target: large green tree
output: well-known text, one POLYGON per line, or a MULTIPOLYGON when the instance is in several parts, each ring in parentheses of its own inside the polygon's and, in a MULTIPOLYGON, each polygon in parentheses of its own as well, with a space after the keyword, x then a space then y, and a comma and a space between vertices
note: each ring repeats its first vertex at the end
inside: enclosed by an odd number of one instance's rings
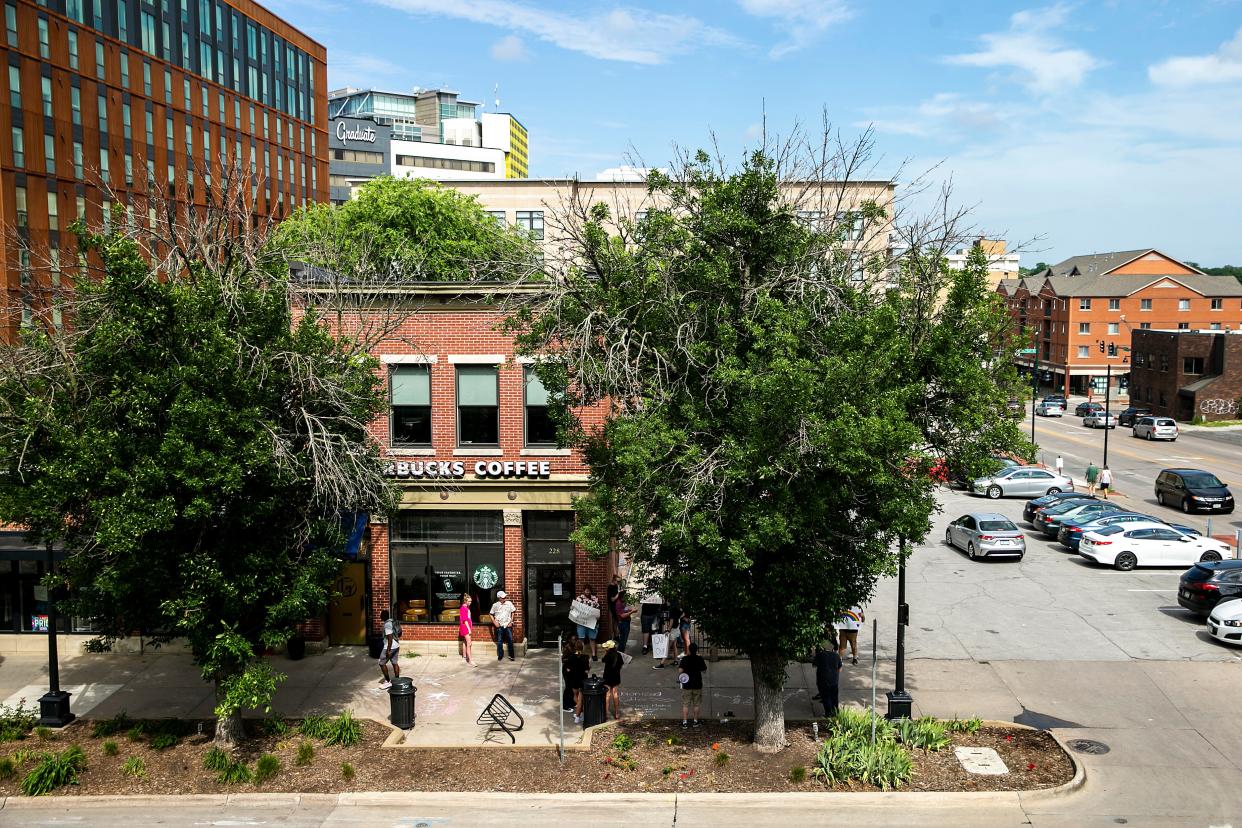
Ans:
POLYGON ((962 271, 947 270, 938 252, 955 248, 968 234, 949 214, 898 228, 893 204, 855 199, 847 185, 866 146, 838 151, 845 168, 821 158, 798 169, 788 153, 753 152, 734 170, 702 153, 648 179, 652 198, 642 219, 613 215, 604 203, 578 202, 559 219, 577 265, 553 276, 545 293, 513 316, 523 352, 544 357, 538 369, 545 384, 560 395, 564 439, 584 447, 593 478, 592 493, 578 502, 578 540, 599 555, 620 547, 664 593, 688 608, 712 641, 747 653, 754 673, 756 746, 773 751, 785 745, 782 690, 787 662, 807 653, 842 609, 869 599, 878 578, 895 571, 901 538, 917 541, 926 535, 937 502, 929 468, 940 458, 954 467, 977 469, 991 451, 1027 449, 1004 406, 1015 381, 1004 310, 986 287, 987 258, 975 250, 962 271), (608 412, 603 427, 586 428, 573 414, 596 403, 608 412), (908 249, 896 259, 886 253, 900 230, 908 249))
POLYGON ((242 710, 269 705, 278 677, 261 658, 264 649, 287 641, 298 623, 324 611, 339 564, 342 518, 362 510, 383 513, 392 499, 376 448, 365 427, 384 407, 376 363, 352 342, 337 335, 302 298, 304 286, 291 284, 283 257, 264 242, 245 209, 236 209, 249 185, 248 175, 227 193, 232 198, 200 211, 168 204, 167 220, 145 230, 117 214, 110 234, 95 234, 78 225, 79 246, 94 267, 76 278, 72 292, 54 300, 64 316, 36 307, 32 321, 0 355, 0 519, 25 526, 38 541, 63 543, 70 554, 58 574, 70 613, 97 620, 105 643, 138 632, 157 642, 185 639, 205 678, 217 688, 218 740, 233 743, 240 735, 242 710))

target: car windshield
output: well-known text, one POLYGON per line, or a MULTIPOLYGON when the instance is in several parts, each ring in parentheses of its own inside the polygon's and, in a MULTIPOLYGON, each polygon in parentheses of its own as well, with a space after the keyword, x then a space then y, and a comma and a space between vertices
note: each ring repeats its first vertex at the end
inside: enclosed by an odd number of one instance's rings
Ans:
POLYGON ((983 520, 979 522, 980 531, 1017 531, 1016 525, 1007 520, 983 520))
POLYGON ((1195 472, 1182 474, 1185 485, 1190 488, 1199 488, 1220 487, 1223 485, 1215 475, 1205 472, 1195 472))

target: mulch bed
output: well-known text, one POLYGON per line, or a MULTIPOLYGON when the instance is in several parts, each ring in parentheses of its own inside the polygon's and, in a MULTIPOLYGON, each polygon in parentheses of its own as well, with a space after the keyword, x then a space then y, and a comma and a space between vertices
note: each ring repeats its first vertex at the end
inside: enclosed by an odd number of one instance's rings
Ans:
MULTIPOLYGON (((90 722, 77 721, 45 741, 33 736, 23 741, 0 744, 0 758, 20 749, 57 751, 78 743, 88 758, 79 785, 59 788, 57 795, 153 794, 162 795, 252 792, 439 791, 572 792, 709 792, 862 791, 875 789, 858 784, 829 788, 810 776, 816 750, 809 723, 788 723, 788 748, 776 755, 760 754, 749 745, 751 731, 748 723, 705 723, 702 728, 683 731, 675 721, 639 721, 597 731, 590 752, 568 751, 562 767, 554 750, 487 748, 380 750, 390 729, 372 721, 362 721, 363 743, 345 748, 314 741, 315 756, 307 767, 294 764, 301 735, 253 735, 234 755, 252 765, 262 753, 278 755, 282 769, 267 782, 224 785, 202 766, 203 755, 211 748, 212 722, 203 723, 203 735, 190 735, 163 752, 152 748, 146 738, 134 741, 121 734, 109 738, 120 747, 115 757, 103 753, 104 738, 92 738, 90 722), (144 761, 146 776, 137 780, 120 772, 125 760, 135 755, 144 761), (612 742, 621 733, 636 742, 623 758, 612 742), (800 767, 808 769, 805 781, 791 781, 791 770, 800 767), (344 779, 341 763, 349 763, 356 772, 352 781, 344 779)), ((951 748, 933 754, 914 749, 915 774, 903 791, 996 791, 1044 788, 1066 783, 1073 777, 1073 764, 1048 733, 1011 728, 984 727, 974 734, 953 734, 954 745, 995 747, 1011 772, 1003 776, 975 776, 962 771, 951 748)), ((29 760, 12 779, 0 780, 0 796, 20 795, 20 778, 34 766, 29 760)))

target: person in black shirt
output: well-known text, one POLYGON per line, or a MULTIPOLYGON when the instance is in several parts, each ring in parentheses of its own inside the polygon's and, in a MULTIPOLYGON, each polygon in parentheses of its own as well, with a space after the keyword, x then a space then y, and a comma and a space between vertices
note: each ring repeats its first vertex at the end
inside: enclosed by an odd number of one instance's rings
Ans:
POLYGON ((609 638, 601 646, 604 651, 603 662, 603 675, 602 679, 607 691, 605 702, 605 719, 611 709, 614 719, 620 720, 620 701, 621 671, 624 660, 616 648, 616 642, 609 638))
POLYGON ((568 686, 573 690, 575 709, 574 721, 579 724, 582 720, 582 690, 584 681, 590 669, 590 662, 584 651, 583 643, 579 640, 575 642, 574 651, 565 658, 565 667, 568 686))
POLYGON ((679 679, 682 689, 682 728, 689 727, 690 712, 693 711, 692 721, 695 728, 700 726, 699 716, 701 708, 703 681, 703 674, 707 668, 706 662, 699 656, 697 643, 690 643, 688 649, 688 654, 683 657, 679 664, 679 679))
POLYGON ((842 661, 833 642, 827 641, 820 644, 817 648, 812 662, 816 671, 816 685, 825 710, 825 715, 830 717, 836 713, 838 706, 839 680, 842 661))

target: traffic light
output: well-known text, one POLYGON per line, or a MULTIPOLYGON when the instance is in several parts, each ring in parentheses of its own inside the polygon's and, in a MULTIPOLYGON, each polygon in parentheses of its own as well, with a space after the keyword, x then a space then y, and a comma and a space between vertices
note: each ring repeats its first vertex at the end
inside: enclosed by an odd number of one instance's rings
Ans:
POLYGON ((1098 347, 1100 352, 1103 353, 1105 352, 1105 344, 1104 340, 1098 340, 1098 347))
POLYGON ((1117 346, 1113 343, 1109 342, 1108 345, 1108 356, 1113 357, 1117 356, 1117 346))

